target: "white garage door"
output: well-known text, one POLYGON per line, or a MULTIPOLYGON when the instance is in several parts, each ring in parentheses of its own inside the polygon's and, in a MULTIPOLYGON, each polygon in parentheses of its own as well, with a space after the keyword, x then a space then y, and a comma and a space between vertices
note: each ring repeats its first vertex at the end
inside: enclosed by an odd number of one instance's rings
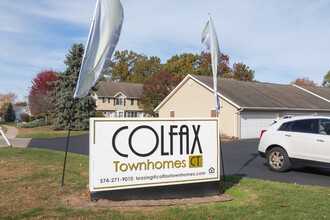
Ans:
POLYGON ((241 113, 240 125, 241 133, 241 138, 259 138, 260 136, 261 130, 265 130, 266 129, 278 118, 279 114, 277 113, 241 113))

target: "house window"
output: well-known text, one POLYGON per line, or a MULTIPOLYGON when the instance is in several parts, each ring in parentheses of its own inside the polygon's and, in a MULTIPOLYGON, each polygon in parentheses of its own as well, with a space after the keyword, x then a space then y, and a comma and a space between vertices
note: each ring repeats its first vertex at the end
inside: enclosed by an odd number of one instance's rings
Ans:
POLYGON ((215 109, 211 109, 211 117, 217 117, 216 110, 215 109))
POLYGON ((137 112, 127 112, 127 117, 132 118, 133 117, 137 117, 137 112))
POLYGON ((122 98, 116 98, 115 101, 116 105, 118 105, 123 106, 124 104, 124 99, 122 98))
POLYGON ((103 98, 103 103, 109 103, 110 99, 109 101, 109 98, 103 98))
POLYGON ((131 104, 133 107, 134 103, 134 99, 131 99, 131 104))
POLYGON ((124 116, 124 111, 116 111, 115 113, 115 117, 118 118, 123 118, 124 116))

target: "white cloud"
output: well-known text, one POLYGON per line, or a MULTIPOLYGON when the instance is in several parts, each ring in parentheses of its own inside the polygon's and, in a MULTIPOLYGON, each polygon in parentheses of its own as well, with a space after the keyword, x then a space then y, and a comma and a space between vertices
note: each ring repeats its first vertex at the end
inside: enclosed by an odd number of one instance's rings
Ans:
POLYGON ((2 0, 2 5, 3 11, 7 11, 12 13, 7 14, 13 14, 12 12, 18 12, 14 16, 20 15, 31 16, 43 17, 47 19, 52 19, 64 21, 70 23, 82 25, 88 25, 92 18, 92 13, 95 3, 94 1, 84 0, 69 0, 71 1, 63 0, 52 1, 46 0, 32 0, 34 1, 18 0, 13 1, 11 0, 2 0))
MULTIPOLYGON (((279 0, 275 1, 253 0, 206 0, 202 1, 192 0, 121 0, 124 10, 124 23, 117 49, 122 50, 131 50, 151 56, 159 56, 164 62, 175 54, 188 53, 199 53, 207 48, 201 43, 201 33, 207 21, 207 14, 210 12, 217 31, 221 50, 230 56, 231 63, 242 61, 256 71, 256 80, 279 83, 288 83, 298 77, 309 77, 320 84, 323 77, 330 68, 330 45, 329 41, 330 33, 330 2, 326 0, 311 1, 305 0, 279 0)), ((43 69, 52 68, 58 70, 65 70, 63 61, 73 42, 85 43, 94 9, 95 1, 85 0, 59 0, 55 1, 43 0, 28 1, 24 0, 2 0, 0 5, 0 68, 6 66, 0 71, 1 76, 15 73, 21 76, 27 76, 31 78, 22 77, 27 83, 20 82, 26 87, 35 73, 43 69)), ((12 78, 5 82, 0 81, 0 93, 4 84, 12 83, 12 78)))
POLYGON ((127 4, 124 26, 118 48, 123 49, 130 49, 150 55, 159 55, 164 62, 173 55, 185 52, 198 53, 206 48, 200 42, 200 36, 207 19, 207 13, 210 12, 216 27, 222 51, 230 55, 231 63, 243 61, 256 71, 257 79, 282 83, 288 83, 298 77, 309 77, 320 83, 323 76, 330 67, 328 63, 330 46, 328 42, 330 21, 328 12, 330 8, 328 1, 263 1, 259 0, 239 1, 223 1, 207 0, 202 2, 198 1, 152 1, 147 1, 123 1, 123 5, 127 4), (274 78, 272 72, 276 72, 284 77, 274 78))

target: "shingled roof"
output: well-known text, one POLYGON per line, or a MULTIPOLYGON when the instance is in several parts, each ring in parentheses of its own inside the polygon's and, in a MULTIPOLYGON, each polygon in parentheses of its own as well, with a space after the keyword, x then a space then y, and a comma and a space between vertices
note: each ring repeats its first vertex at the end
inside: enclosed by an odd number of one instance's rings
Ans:
POLYGON ((124 95, 129 98, 138 98, 141 96, 142 92, 142 84, 127 83, 109 82, 103 82, 103 81, 99 83, 99 88, 96 92, 97 96, 100 97, 115 97, 118 93, 122 93, 124 95))
MULTIPOLYGON (((218 92, 223 97, 228 99, 239 107, 244 108, 279 109, 324 110, 330 111, 330 103, 303 90, 291 85, 287 85, 266 83, 252 82, 240 81, 232 79, 222 78, 218 78, 218 92)), ((213 78, 207 76, 191 75, 191 77, 196 79, 213 90, 213 78)), ((317 89, 317 91, 323 94, 329 93, 330 89, 326 90, 321 89, 317 89)))
POLYGON ((311 92, 328 100, 330 100, 330 88, 321 87, 309 86, 298 86, 300 87, 311 92))

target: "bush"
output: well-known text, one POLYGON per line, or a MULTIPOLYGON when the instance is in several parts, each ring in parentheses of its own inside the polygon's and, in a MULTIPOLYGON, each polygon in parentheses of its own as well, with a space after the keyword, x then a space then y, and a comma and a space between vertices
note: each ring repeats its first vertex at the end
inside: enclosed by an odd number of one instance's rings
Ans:
POLYGON ((17 125, 18 127, 27 128, 32 128, 41 126, 45 126, 46 124, 45 119, 37 119, 35 120, 30 122, 26 122, 18 123, 17 125))
POLYGON ((53 125, 54 123, 55 118, 51 115, 49 117, 48 115, 48 120, 49 124, 53 125))
POLYGON ((23 122, 29 122, 29 118, 30 116, 28 114, 24 113, 19 115, 21 116, 20 117, 23 122))
POLYGON ((46 115, 43 113, 39 113, 41 114, 36 115, 36 119, 42 119, 46 118, 46 115))
POLYGON ((33 116, 29 116, 29 121, 31 122, 35 120, 35 117, 33 116))
POLYGON ((105 117, 102 111, 96 111, 95 113, 95 117, 105 117))

